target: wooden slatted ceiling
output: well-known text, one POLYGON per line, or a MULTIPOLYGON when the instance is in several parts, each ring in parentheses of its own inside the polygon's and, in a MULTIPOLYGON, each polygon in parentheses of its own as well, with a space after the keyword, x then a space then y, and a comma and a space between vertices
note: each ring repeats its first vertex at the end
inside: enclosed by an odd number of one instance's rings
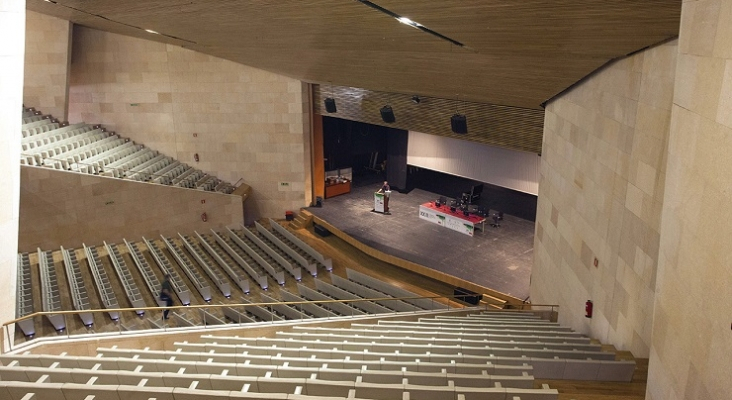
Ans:
POLYGON ((405 25, 356 1, 345 0, 275 1, 193 0, 59 0, 54 4, 40 0, 27 0, 28 8, 95 28, 174 44, 309 82, 366 88, 377 91, 422 95, 449 99, 457 96, 470 101, 538 109, 542 103, 610 60, 678 35, 681 2, 666 0, 560 0, 550 1, 528 0, 375 0, 377 4, 418 22, 433 30, 466 44, 471 49, 464 49, 405 25), (151 29, 183 40, 151 34, 137 28, 151 29))
POLYGON ((372 91, 357 88, 325 85, 314 85, 314 109, 317 114, 432 134, 539 154, 541 150, 544 112, 540 110, 468 102, 422 96, 419 103, 414 103, 410 95, 372 91), (450 118, 456 111, 467 116, 468 134, 456 134, 452 132, 450 118), (397 120, 393 123, 386 123, 381 119, 380 109, 387 104, 391 106, 397 120), (323 100, 327 97, 336 99, 337 113, 328 113, 325 109, 323 100))

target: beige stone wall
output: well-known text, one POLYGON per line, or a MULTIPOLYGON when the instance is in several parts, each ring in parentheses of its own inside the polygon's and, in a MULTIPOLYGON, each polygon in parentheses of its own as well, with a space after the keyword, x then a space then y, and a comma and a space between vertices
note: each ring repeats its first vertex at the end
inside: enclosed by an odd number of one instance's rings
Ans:
POLYGON ((26 107, 34 107, 45 114, 50 114, 62 121, 67 120, 69 91, 68 82, 72 25, 69 21, 34 12, 28 10, 26 17, 25 55, 23 101, 26 107))
POLYGON ((21 166, 21 194, 19 242, 17 247, 22 251, 35 251, 37 247, 47 250, 56 249, 60 246, 77 247, 83 242, 92 245, 100 244, 104 241, 119 242, 124 238, 138 241, 143 235, 149 238, 180 233, 191 233, 195 230, 201 233, 226 226, 238 225, 243 221, 241 197, 217 193, 69 172, 40 167, 21 166), (207 222, 202 221, 201 215, 204 211, 207 215, 207 222))
POLYGON ((712 0, 708 1, 687 1, 683 2, 675 89, 669 142, 666 190, 663 207, 657 290, 647 398, 654 400, 679 399, 729 399, 732 386, 729 379, 732 368, 732 351, 730 307, 732 303, 732 260, 729 255, 732 235, 732 175, 730 167, 732 158, 732 0, 712 0))
MULTIPOLYGON (((3 278, 0 293, 0 321, 5 322, 15 318, 17 263, 17 234, 19 222, 19 157, 20 151, 23 68, 25 25, 25 1, 20 1, 0 2, 0 153, 0 273, 3 278)), ((8 346, 3 335, 1 351, 7 350, 8 346)), ((12 328, 10 334, 11 338, 13 334, 12 328)))
POLYGON ((623 350, 631 350, 636 357, 648 357, 651 341, 653 306, 657 276, 657 261, 664 188, 667 139, 673 90, 676 42, 671 42, 642 52, 614 63, 593 75, 550 103, 546 109, 535 237, 535 260, 532 272, 531 298, 534 303, 560 304, 559 321, 623 350), (594 315, 591 320, 584 317, 585 300, 594 301, 594 315))
POLYGON ((296 210, 305 205, 311 189, 305 185, 311 164, 305 154, 305 147, 309 140, 308 99, 307 86, 300 81, 174 46, 99 31, 78 26, 74 31, 73 62, 71 69, 70 120, 103 124, 118 133, 233 183, 242 179, 254 189, 246 205, 248 220, 265 216, 283 218, 285 210, 296 210), (193 161, 196 153, 200 162, 193 161))

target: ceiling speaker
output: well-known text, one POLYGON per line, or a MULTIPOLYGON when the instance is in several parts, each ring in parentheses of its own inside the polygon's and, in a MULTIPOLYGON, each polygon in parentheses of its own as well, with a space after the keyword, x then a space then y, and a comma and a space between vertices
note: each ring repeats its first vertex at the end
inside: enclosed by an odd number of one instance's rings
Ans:
POLYGON ((454 114, 451 118, 451 127, 453 132, 460 134, 467 134, 468 132, 466 117, 465 115, 458 114, 454 114))
POLYGON ((391 123, 395 122, 395 116, 393 111, 391 107, 387 105, 387 106, 382 107, 380 110, 381 116, 384 122, 391 123))
POLYGON ((335 99, 331 98, 325 98, 324 102, 325 108, 328 113, 333 113, 337 112, 336 106, 335 99))

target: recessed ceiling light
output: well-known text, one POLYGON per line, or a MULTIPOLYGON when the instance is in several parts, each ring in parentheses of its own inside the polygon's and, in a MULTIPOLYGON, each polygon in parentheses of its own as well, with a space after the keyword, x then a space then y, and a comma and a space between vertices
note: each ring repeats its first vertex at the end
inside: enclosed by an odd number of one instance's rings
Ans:
POLYGON ((145 29, 146 32, 154 34, 159 34, 159 33, 153 30, 147 29, 145 29))

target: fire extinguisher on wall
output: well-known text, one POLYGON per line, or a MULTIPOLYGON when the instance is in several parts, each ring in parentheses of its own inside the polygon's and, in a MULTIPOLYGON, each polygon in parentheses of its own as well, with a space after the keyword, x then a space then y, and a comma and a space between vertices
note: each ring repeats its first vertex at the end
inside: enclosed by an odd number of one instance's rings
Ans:
POLYGON ((592 318, 593 310, 593 303, 591 300, 587 300, 585 306, 585 310, 586 314, 585 317, 588 318, 592 318))
POLYGON ((206 214, 205 212, 201 214, 201 218, 203 222, 207 222, 207 212, 206 214))

